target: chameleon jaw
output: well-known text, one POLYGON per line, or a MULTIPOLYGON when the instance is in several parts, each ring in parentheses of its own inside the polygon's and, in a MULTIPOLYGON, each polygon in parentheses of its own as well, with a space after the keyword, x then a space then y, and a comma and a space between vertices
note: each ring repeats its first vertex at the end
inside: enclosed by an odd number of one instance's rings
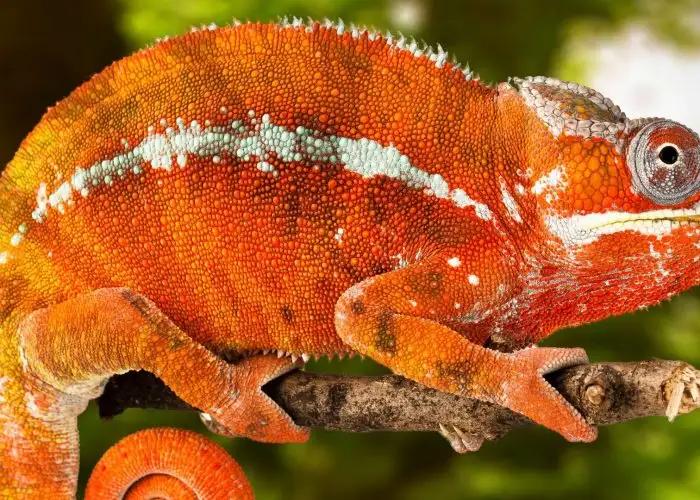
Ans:
POLYGON ((640 213, 614 212, 583 214, 578 214, 568 217, 548 216, 545 220, 545 224, 552 233, 560 238, 566 247, 586 245, 595 241, 601 236, 626 231, 631 231, 650 236, 663 236, 669 234, 675 229, 684 226, 697 227, 700 223, 700 203, 696 203, 693 207, 685 209, 664 209, 648 211, 640 213))
POLYGON ((343 360, 346 356, 352 358, 358 355, 363 359, 365 357, 355 351, 319 352, 300 353, 278 349, 254 349, 238 353, 234 353, 223 356, 227 359, 232 359, 239 355, 245 358, 257 355, 262 355, 273 354, 280 358, 286 357, 291 359, 293 363, 300 359, 302 363, 306 363, 313 359, 316 361, 323 358, 332 361, 336 356, 339 360, 343 360))

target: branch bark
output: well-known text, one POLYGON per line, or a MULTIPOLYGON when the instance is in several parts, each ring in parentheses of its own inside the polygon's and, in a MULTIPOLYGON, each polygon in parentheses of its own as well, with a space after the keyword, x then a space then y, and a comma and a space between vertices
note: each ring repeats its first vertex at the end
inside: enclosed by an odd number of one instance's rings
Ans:
MULTIPOLYGON (((384 431, 434 431, 454 426, 477 441, 499 439, 515 427, 531 424, 528 419, 503 407, 433 390, 395 375, 369 377, 365 376, 333 375, 293 371, 266 385, 265 390, 299 425, 350 432, 384 431)), ((678 414, 687 413, 700 406, 700 372, 686 363, 678 361, 650 360, 652 361, 599 363, 566 368, 546 377, 593 425, 607 425, 644 417, 665 415, 671 419, 678 414)), ((154 376, 145 372, 132 372, 112 378, 98 402, 101 416, 108 418, 123 412, 126 408, 194 409, 182 401, 154 376)))

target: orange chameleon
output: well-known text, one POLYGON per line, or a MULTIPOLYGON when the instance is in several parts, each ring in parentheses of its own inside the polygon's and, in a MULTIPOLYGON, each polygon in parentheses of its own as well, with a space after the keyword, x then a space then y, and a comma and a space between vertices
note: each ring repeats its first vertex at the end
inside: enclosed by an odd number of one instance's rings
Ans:
MULTIPOLYGON (((542 377, 550 371, 588 361, 582 349, 527 348, 508 355, 488 348, 494 338, 529 347, 561 327, 589 322, 654 304, 699 282, 700 274, 700 138, 685 126, 665 119, 629 120, 609 99, 586 87, 549 78, 517 78, 490 88, 438 52, 398 38, 330 23, 306 25, 298 21, 247 25, 198 31, 167 41, 113 64, 49 111, 19 149, 0 181, 0 494, 15 497, 66 498, 75 495, 78 466, 77 416, 112 375, 135 369, 151 370, 220 432, 268 442, 302 442, 309 436, 260 390, 261 385, 314 356, 359 352, 407 377, 431 387, 507 406, 573 441, 593 441, 597 432, 542 377), (242 362, 230 366, 218 356, 233 352, 245 355, 242 362)), ((131 478, 114 493, 104 493, 102 480, 92 480, 89 495, 119 495, 145 489, 131 478)), ((459 452, 479 446, 456 429, 442 431, 459 452)), ((118 458, 99 467, 107 478, 120 477, 118 458)), ((178 478, 202 496, 190 474, 178 478)), ((139 441, 141 455, 151 442, 152 435, 139 441)), ((191 452, 180 460, 204 465, 191 452)), ((127 442, 121 456, 135 454, 127 442)))

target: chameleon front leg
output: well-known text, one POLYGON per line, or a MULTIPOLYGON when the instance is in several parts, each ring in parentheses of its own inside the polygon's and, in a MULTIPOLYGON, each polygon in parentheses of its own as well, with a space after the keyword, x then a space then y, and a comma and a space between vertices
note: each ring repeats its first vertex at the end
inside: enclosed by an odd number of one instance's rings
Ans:
MULTIPOLYGON (((297 366, 289 360, 270 356, 258 356, 247 359, 236 365, 229 365, 189 337, 171 321, 149 300, 126 289, 115 288, 98 290, 32 313, 23 320, 18 329, 20 350, 25 378, 38 380, 42 386, 33 396, 34 401, 42 401, 49 392, 53 398, 86 400, 97 396, 110 376, 130 370, 144 369, 160 377, 180 398, 210 415, 228 433, 268 442, 299 442, 308 439, 308 430, 300 427, 260 389, 263 384, 297 366)), ((62 440, 54 441, 52 433, 62 430, 66 423, 65 415, 55 411, 42 422, 46 435, 42 439, 46 452, 45 468, 58 467, 51 458, 77 455, 77 442, 65 445, 62 440)), ((62 478, 59 472, 43 476, 62 478)), ((62 477, 65 482, 74 482, 74 477, 62 477)), ((15 480, 18 491, 22 486, 20 478, 15 480)), ((76 415, 72 413, 67 420, 74 419, 76 415)), ((62 476, 69 476, 72 472, 66 471, 62 476)))
POLYGON ((396 373, 439 390, 471 397, 505 406, 559 433, 571 441, 593 441, 598 433, 542 376, 563 367, 588 362, 583 349, 528 348, 514 353, 502 353, 483 347, 483 333, 470 335, 468 331, 459 333, 448 326, 470 322, 475 330, 479 330, 479 322, 488 322, 488 311, 505 303, 510 278, 504 268, 485 267, 483 263, 468 256, 452 253, 439 255, 392 272, 371 278, 352 287, 343 294, 336 305, 335 326, 341 338, 353 348, 386 366, 396 373))

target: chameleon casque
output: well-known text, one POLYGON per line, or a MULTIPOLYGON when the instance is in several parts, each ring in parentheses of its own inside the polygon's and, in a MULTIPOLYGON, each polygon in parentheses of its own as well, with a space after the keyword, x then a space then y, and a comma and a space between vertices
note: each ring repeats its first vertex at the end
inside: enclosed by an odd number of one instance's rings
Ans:
MULTIPOLYGON (((113 64, 52 108, 22 144, 0 179, 0 493, 5 496, 63 498, 75 495, 78 466, 77 416, 112 375, 135 369, 151 370, 220 432, 268 442, 304 442, 309 430, 299 427, 259 389, 263 384, 314 356, 359 353, 430 387, 507 406, 573 441, 592 441, 597 433, 542 377, 551 370, 588 361, 583 350, 529 347, 558 329, 653 305, 697 283, 700 277, 700 138, 685 126, 666 119, 628 119, 607 97, 580 85, 542 77, 518 78, 493 86, 486 86, 445 56, 414 42, 331 23, 294 22, 237 25, 221 29, 205 29, 166 41, 113 64), (525 348, 504 354, 488 347, 497 338, 525 348), (232 352, 244 358, 234 365, 221 360, 232 352)), ((464 451, 470 443, 448 434, 454 448, 464 451)), ((122 495, 132 484, 128 481, 107 495, 122 495)), ((117 477, 118 461, 105 475, 117 477)))

